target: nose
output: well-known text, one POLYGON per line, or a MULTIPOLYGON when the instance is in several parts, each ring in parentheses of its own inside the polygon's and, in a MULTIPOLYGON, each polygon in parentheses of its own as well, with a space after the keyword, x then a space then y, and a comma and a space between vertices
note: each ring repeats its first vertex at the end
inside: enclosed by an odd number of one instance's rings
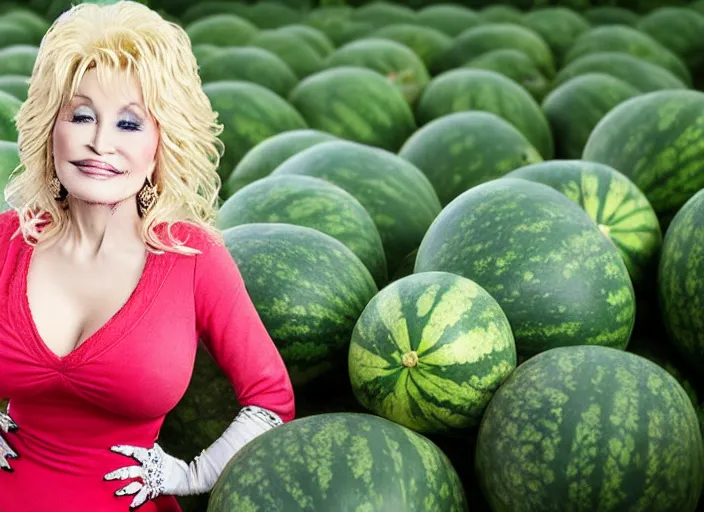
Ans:
POLYGON ((94 125, 96 126, 93 138, 89 143, 90 148, 97 154, 106 154, 114 152, 114 141, 112 140, 110 127, 104 123, 99 123, 99 122, 94 125))

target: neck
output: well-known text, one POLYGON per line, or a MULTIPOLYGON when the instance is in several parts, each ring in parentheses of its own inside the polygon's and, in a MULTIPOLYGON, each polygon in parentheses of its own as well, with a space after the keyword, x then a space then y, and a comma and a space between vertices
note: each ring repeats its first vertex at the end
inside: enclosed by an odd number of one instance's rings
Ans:
POLYGON ((64 233, 65 249, 81 259, 94 259, 104 253, 116 251, 122 252, 129 248, 144 246, 140 233, 141 223, 134 200, 127 200, 114 205, 90 203, 71 197, 68 199, 70 220, 64 233))

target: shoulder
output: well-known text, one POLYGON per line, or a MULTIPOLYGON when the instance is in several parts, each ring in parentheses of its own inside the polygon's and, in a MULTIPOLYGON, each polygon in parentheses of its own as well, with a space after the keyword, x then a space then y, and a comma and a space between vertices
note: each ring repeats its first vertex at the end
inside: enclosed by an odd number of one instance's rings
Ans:
POLYGON ((224 243, 221 236, 208 230, 204 227, 187 221, 179 221, 171 224, 162 223, 155 228, 156 233, 162 242, 167 243, 172 243, 176 242, 199 252, 204 256, 214 250, 217 251, 225 249, 224 243))
POLYGON ((18 213, 15 210, 11 209, 0 213, 0 245, 3 246, 7 245, 10 241, 12 235, 16 233, 20 226, 18 213))

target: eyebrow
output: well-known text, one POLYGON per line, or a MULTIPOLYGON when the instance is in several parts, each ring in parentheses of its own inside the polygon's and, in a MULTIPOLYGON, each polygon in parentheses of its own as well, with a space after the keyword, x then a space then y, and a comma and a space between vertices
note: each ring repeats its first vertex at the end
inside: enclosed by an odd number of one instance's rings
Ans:
MULTIPOLYGON (((133 101, 121 107, 121 111, 128 108, 132 106, 136 106, 137 107, 144 112, 145 111, 143 106, 139 103, 133 101)), ((77 97, 86 99, 87 100, 92 103, 92 99, 89 97, 85 95, 79 94, 75 94, 74 97, 75 98, 77 97)))

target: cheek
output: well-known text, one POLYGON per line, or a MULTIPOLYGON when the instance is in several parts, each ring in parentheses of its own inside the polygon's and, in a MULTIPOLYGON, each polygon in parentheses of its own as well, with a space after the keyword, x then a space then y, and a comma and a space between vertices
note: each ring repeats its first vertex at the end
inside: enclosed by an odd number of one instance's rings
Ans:
POLYGON ((138 158, 143 162, 150 164, 155 159, 159 141, 159 133, 155 130, 151 130, 150 133, 145 133, 142 142, 139 146, 139 151, 138 158))
POLYGON ((53 153, 55 160, 60 160, 68 156, 70 149, 69 149, 71 137, 69 128, 65 122, 57 121, 53 130, 52 139, 53 153))

